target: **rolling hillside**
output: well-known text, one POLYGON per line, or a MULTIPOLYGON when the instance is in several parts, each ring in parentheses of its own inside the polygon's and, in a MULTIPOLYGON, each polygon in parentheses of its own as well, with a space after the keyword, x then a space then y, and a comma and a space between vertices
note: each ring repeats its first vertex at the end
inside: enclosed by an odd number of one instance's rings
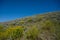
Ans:
POLYGON ((0 23, 0 40, 60 40, 60 12, 47 12, 49 13, 40 14, 28 17, 17 19, 12 21, 4 22, 0 23))

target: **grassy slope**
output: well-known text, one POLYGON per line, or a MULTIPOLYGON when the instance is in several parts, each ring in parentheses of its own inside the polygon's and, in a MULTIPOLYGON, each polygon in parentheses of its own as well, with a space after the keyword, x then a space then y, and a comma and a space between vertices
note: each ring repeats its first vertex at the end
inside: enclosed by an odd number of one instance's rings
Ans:
POLYGON ((0 35, 0 40, 6 40, 10 39, 11 40, 60 40, 60 12, 51 12, 49 13, 38 15, 33 16, 24 18, 18 19, 11 21, 2 23, 1 22, 2 26, 0 26, 1 29, 0 30, 1 32, 0 33, 1 37, 0 35), (2 35, 2 33, 3 33, 3 34, 2 35), (5 33, 7 34, 4 34, 5 33), (4 36, 4 37, 3 38, 3 36, 4 36))

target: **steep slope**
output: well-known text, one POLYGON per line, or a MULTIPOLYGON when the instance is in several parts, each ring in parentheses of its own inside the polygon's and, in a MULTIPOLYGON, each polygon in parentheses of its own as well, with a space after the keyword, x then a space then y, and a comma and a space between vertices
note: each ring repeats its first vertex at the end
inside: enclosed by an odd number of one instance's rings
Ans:
MULTIPOLYGON (((6 33, 9 34, 8 36, 0 33, 0 35, 4 35, 5 37, 4 38, 2 38, 3 36, 0 37, 1 40, 60 40, 60 12, 49 12, 49 13, 45 13, 45 14, 38 14, 38 15, 35 15, 30 17, 22 18, 21 19, 16 19, 17 20, 9 21, 9 22, 3 22, 3 23, 0 23, 1 25, 3 25, 3 27, 0 26, 2 28, 1 30, 3 29, 6 30, 6 29, 9 29, 7 30, 8 32, 6 33), (19 32, 21 32, 22 31, 22 34, 21 33, 19 34, 19 32), (11 33, 15 34, 15 35, 12 35, 11 33), (17 36, 21 34, 22 36, 17 36), (11 30, 11 31, 8 31, 8 30, 11 30), (21 28, 20 26, 22 26, 21 28), (16 29, 18 29, 18 31, 16 29), (20 29, 21 29, 21 30, 20 29), (19 30, 20 30, 20 31, 19 30), (11 31, 12 31, 12 32, 11 31), (16 32, 15 32, 16 31, 16 32), (11 33, 10 33, 11 32, 11 33), (10 34, 9 33, 10 33, 10 34), (6 36, 7 36, 7 37, 6 36), (6 38, 5 38, 6 37, 6 38)), ((4 32, 5 32, 5 31, 4 32)))
POLYGON ((41 21, 50 20, 55 22, 56 21, 60 22, 60 12, 51 12, 53 13, 49 13, 38 15, 33 16, 24 18, 18 19, 11 21, 3 23, 3 24, 10 25, 16 25, 14 26, 19 25, 24 26, 28 25, 32 26, 30 25, 37 24, 39 22, 40 24, 41 21))

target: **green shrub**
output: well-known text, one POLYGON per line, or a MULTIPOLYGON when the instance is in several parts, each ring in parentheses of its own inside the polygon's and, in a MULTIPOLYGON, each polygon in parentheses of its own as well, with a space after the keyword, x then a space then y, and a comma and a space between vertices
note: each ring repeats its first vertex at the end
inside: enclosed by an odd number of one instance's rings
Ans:
POLYGON ((15 26, 17 27, 11 27, 7 28, 4 32, 0 32, 0 40, 9 40, 7 39, 12 40, 16 40, 16 39, 20 40, 20 39, 23 35, 24 28, 20 26, 15 26))
POLYGON ((33 27, 29 29, 26 33, 26 38, 29 39, 34 40, 38 37, 39 31, 37 27, 33 27))
POLYGON ((42 25, 42 30, 52 32, 54 33, 55 32, 55 28, 54 24, 51 20, 47 20, 45 21, 40 23, 41 27, 42 25))
POLYGON ((4 26, 2 25, 0 25, 0 32, 3 32, 4 30, 4 26))
POLYGON ((11 39, 14 39, 19 38, 23 36, 23 27, 19 26, 11 28, 9 28, 5 31, 9 34, 9 39, 11 36, 11 39))

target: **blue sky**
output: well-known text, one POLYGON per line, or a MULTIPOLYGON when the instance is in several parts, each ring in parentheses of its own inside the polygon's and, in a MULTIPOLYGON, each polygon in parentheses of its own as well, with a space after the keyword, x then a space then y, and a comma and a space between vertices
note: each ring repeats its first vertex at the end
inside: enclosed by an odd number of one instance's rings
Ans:
POLYGON ((47 12, 59 11, 60 9, 60 0, 0 0, 0 22, 8 21, 12 20, 23 17, 28 16, 29 16, 42 13, 47 12))

